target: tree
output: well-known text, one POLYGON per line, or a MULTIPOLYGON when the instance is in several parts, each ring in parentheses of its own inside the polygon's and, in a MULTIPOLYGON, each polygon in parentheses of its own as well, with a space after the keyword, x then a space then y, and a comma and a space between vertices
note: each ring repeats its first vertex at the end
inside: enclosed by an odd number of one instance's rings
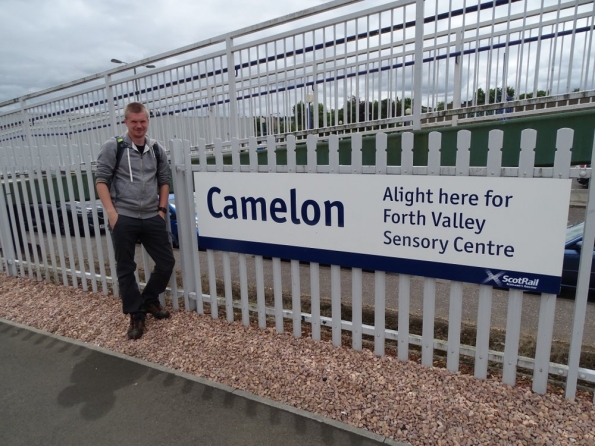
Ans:
POLYGON ((483 89, 482 88, 478 88, 476 95, 476 104, 478 105, 482 105, 486 103, 485 100, 485 93, 483 89))
POLYGON ((512 100, 513 99, 515 95, 515 91, 513 87, 506 87, 506 97, 503 97, 501 88, 494 89, 490 89, 490 103, 504 102, 508 100, 512 100))
POLYGON ((318 116, 318 128, 323 127, 324 123, 324 105, 320 103, 318 105, 318 113, 310 116, 310 113, 314 111, 314 103, 306 103, 300 100, 292 109, 292 110, 297 131, 310 129, 308 128, 314 128, 316 116, 318 116))
POLYGON ((294 118, 296 129, 294 129, 298 131, 306 129, 306 122, 307 116, 306 109, 307 111, 307 106, 302 100, 294 106, 292 110, 294 118))
POLYGON ((380 101, 380 104, 378 101, 374 101, 373 108, 374 119, 385 119, 389 118, 396 117, 398 112, 398 101, 390 100, 387 98, 380 101))
MULTIPOLYGON (((519 95, 519 99, 528 99, 533 98, 533 93, 524 93, 519 95)), ((548 92, 547 92, 543 90, 538 90, 537 93, 536 97, 543 97, 548 96, 548 92)))
POLYGON ((378 115, 374 111, 374 103, 358 98, 352 95, 347 101, 344 106, 346 113, 347 123, 363 122, 370 121, 372 117, 373 112, 376 120, 378 115))

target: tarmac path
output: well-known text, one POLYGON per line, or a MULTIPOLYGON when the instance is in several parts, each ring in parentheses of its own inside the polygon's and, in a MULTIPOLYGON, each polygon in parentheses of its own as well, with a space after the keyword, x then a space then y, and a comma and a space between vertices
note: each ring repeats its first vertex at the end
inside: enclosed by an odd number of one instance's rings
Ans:
POLYGON ((375 446, 400 444, 375 434, 329 419, 157 365, 12 323, 0 321, 0 444, 7 446, 111 446, 116 445, 171 446, 279 446, 375 446))

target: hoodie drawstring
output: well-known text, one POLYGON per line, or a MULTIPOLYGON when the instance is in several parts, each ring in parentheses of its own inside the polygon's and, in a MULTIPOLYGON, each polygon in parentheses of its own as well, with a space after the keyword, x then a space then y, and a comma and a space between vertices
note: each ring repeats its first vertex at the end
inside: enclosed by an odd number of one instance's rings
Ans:
POLYGON ((133 182, 133 176, 131 170, 130 152, 130 148, 127 149, 127 154, 129 166, 129 169, 130 181, 133 182))

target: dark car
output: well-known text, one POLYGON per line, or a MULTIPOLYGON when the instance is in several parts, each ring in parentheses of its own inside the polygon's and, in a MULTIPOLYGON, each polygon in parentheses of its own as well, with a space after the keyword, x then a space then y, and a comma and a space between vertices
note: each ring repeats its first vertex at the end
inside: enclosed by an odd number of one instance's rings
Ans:
MULTIPOLYGON (((89 235, 94 236, 99 228, 99 233, 105 233, 105 225, 103 211, 100 200, 95 202, 75 202, 74 208, 69 202, 64 205, 64 209, 58 204, 57 209, 54 211, 51 204, 45 204, 40 203, 36 205, 32 204, 29 207, 31 222, 26 218, 26 214, 25 205, 21 206, 21 212, 23 217, 25 230, 32 230, 36 232, 40 231, 44 233, 50 232, 54 234, 59 233, 65 236, 66 232, 66 222, 68 222, 68 231, 70 235, 74 236, 76 232, 74 224, 75 218, 78 223, 78 229, 81 236, 85 235, 84 219, 88 221, 89 235), (98 229, 96 228, 93 218, 93 210, 94 206, 97 210, 98 229), (36 206, 39 217, 39 221, 36 219, 35 210, 36 206), (45 218, 44 208, 46 209, 48 218, 45 218)), ((15 205, 13 206, 15 219, 18 221, 18 213, 15 205)))
MULTIPOLYGON (((73 223, 75 216, 78 223, 79 233, 81 236, 85 234, 85 228, 84 221, 87 220, 89 231, 89 235, 94 236, 99 228, 99 233, 105 233, 106 228, 104 218, 103 208, 99 199, 94 202, 75 202, 75 207, 73 208, 70 203, 65 204, 70 231, 70 235, 75 235, 75 228, 73 223), (94 207, 97 211, 98 228, 95 225, 93 218, 93 209, 94 207)), ((64 228, 61 228, 61 233, 64 233, 64 228)))
MULTIPOLYGON (((20 210, 22 217, 25 231, 29 231, 32 229, 36 232, 38 231, 40 224, 36 221, 35 216, 35 207, 38 207, 42 222, 41 223, 42 228, 46 228, 43 222, 43 213, 42 215, 43 208, 42 204, 36 205, 31 204, 29 208, 31 219, 32 228, 30 228, 29 220, 27 219, 26 208, 25 204, 20 206, 20 210)), ((19 234, 21 230, 19 214, 19 205, 12 205, 12 217, 9 217, 9 222, 12 228, 12 218, 14 218, 19 234)), ((10 216, 9 209, 10 209, 7 205, 7 215, 10 216)))
MULTIPOLYGON (((568 227, 566 231, 566 238, 563 263, 562 278, 562 288, 576 288, 577 284, 580 255, 583 248, 583 240, 584 222, 568 227)), ((589 290, 590 293, 595 292, 595 260, 591 266, 589 290)), ((595 254, 592 246, 588 248, 592 256, 595 254)))
MULTIPOLYGON (((170 222, 171 231, 172 239, 172 244, 174 248, 179 248, 178 227, 178 223, 176 207, 175 202, 175 196, 173 193, 169 195, 168 202, 170 222)), ((196 225, 197 237, 198 238, 197 216, 195 214, 195 221, 196 225)))

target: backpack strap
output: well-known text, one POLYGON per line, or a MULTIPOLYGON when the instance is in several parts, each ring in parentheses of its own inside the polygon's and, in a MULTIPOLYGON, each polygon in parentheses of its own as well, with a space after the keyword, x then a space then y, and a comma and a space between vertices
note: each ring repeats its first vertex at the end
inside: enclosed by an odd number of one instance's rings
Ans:
MULTIPOLYGON (((116 161, 113 171, 116 172, 118 168, 125 149, 131 146, 126 142, 121 137, 117 136, 115 138, 117 142, 116 161)), ((161 161, 161 156, 159 148, 157 141, 152 147, 153 151, 157 164, 157 170, 159 169, 159 165, 161 161)))
POLYGON ((123 139, 123 138, 116 136, 115 138, 117 142, 116 161, 113 171, 114 173, 116 172, 118 168, 125 149, 129 147, 128 143, 126 143, 123 139))
POLYGON ((159 169, 159 165, 161 160, 161 156, 158 144, 156 141, 155 144, 153 146, 153 151, 157 164, 157 172, 159 169))
MULTIPOLYGON (((118 168, 125 149, 130 148, 130 145, 120 137, 116 136, 115 138, 117 143, 116 156, 116 160, 113 171, 114 175, 118 168)), ((156 167, 158 173, 161 160, 161 155, 157 141, 152 147, 153 151, 156 161, 157 166, 156 167)), ((115 193, 117 199, 117 189, 115 193)))

